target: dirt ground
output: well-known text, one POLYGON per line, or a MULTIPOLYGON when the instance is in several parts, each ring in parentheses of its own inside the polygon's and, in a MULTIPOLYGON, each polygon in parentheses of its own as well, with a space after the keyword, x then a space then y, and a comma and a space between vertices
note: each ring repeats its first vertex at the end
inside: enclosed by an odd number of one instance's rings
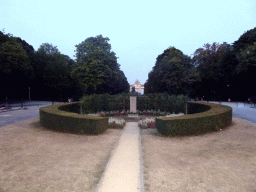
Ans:
POLYGON ((159 135, 156 129, 146 129, 142 130, 142 148, 144 163, 144 175, 145 191, 160 192, 168 192, 173 191, 178 192, 201 191, 242 192, 256 192, 256 125, 237 118, 233 118, 233 122, 231 126, 224 130, 199 136, 182 137, 170 138, 159 135))
MULTIPOLYGON (((145 185, 145 191, 163 192, 169 191, 237 191, 256 192, 256 125, 237 118, 233 118, 233 125, 224 130, 199 136, 181 137, 170 138, 159 135, 156 129, 146 129, 142 130, 142 148, 144 165, 145 185)), ((121 130, 117 129, 109 129, 103 135, 93 136, 79 135, 55 132, 46 129, 40 126, 38 118, 34 118, 21 123, 15 124, 0 128, 0 192, 20 191, 18 192, 37 191, 94 191, 104 171, 112 150, 120 136, 121 130)))
POLYGON ((66 191, 94 191, 104 171, 112 150, 120 137, 121 129, 109 129, 103 134, 96 136, 79 135, 55 132, 46 129, 40 126, 39 122, 39 118, 34 118, 21 123, 15 124, 0 128, 0 192, 4 192, 17 191, 22 192, 35 191, 39 192, 42 191, 46 192, 59 191, 63 192, 66 191))

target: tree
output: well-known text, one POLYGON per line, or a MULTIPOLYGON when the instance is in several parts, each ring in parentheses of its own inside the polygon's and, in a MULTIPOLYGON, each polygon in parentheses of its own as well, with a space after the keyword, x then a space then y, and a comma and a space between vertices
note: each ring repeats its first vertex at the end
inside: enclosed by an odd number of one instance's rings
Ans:
POLYGON ((17 41, 21 44, 23 48, 26 52, 29 57, 34 54, 35 51, 32 45, 28 44, 25 40, 23 40, 19 37, 15 37, 17 41))
POLYGON ((87 92, 92 93, 108 93, 113 94, 120 93, 127 89, 127 84, 128 84, 127 80, 124 75, 120 70, 120 66, 117 62, 117 58, 115 53, 111 50, 111 46, 108 42, 109 38, 105 38, 101 35, 96 36, 88 38, 76 46, 76 59, 77 63, 74 66, 72 73, 72 77, 78 81, 83 88, 87 90, 87 92), (124 81, 125 87, 122 87, 119 83, 124 81))
POLYGON ((218 63, 220 58, 224 53, 225 47, 217 43, 214 42, 212 45, 208 43, 203 46, 203 48, 200 48, 195 51, 193 59, 194 61, 195 66, 197 66, 200 73, 200 77, 204 79, 213 79, 216 81, 218 80, 219 76, 218 76, 221 72, 222 71, 218 71, 218 63))
POLYGON ((111 46, 108 42, 110 39, 106 37, 105 39, 102 35, 97 35, 99 36, 93 37, 88 38, 79 44, 75 46, 76 48, 76 54, 77 62, 80 62, 86 60, 87 56, 88 55, 92 54, 96 52, 101 51, 109 53, 111 53, 111 46))
POLYGON ((200 81, 196 83, 197 85, 197 95, 203 97, 201 96, 206 96, 206 99, 211 99, 215 100, 215 95, 219 94, 220 97, 222 84, 221 79, 221 77, 225 75, 222 70, 220 66, 220 60, 223 56, 225 52, 225 45, 223 44, 219 44, 214 42, 213 44, 206 43, 203 47, 204 48, 200 48, 195 51, 193 59, 194 64, 197 68, 200 77, 200 81))
POLYGON ((241 51, 237 56, 239 63, 237 67, 237 73, 246 72, 250 69, 255 69, 256 65, 256 40, 252 45, 248 45, 242 50, 241 51))
POLYGON ((30 65, 29 58, 27 54, 20 43, 13 37, 9 37, 7 41, 4 42, 0 48, 0 82, 4 82, 2 88, 4 90, 10 94, 14 95, 14 92, 18 92, 25 88, 26 86, 28 89, 28 82, 33 78, 34 74, 34 72, 32 66, 30 65))
POLYGON ((7 34, 6 36, 1 30, 0 33, 0 46, 1 48, 2 44, 6 42, 6 40, 7 42, 9 38, 7 34))
POLYGON ((152 71, 149 74, 148 79, 146 85, 146 92, 163 92, 167 91, 170 94, 189 94, 189 86, 194 82, 197 75, 195 68, 192 63, 190 57, 185 55, 179 50, 173 47, 169 47, 171 48, 166 49, 162 54, 157 57, 155 66, 154 66, 152 71))
POLYGON ((239 37, 239 39, 233 43, 233 50, 235 57, 236 61, 235 65, 236 69, 236 72, 233 84, 234 84, 235 88, 234 96, 235 95, 240 95, 239 100, 247 100, 248 97, 254 96, 256 95, 256 91, 251 87, 251 83, 255 81, 255 65, 254 67, 255 61, 255 54, 254 49, 255 51, 256 33, 256 27, 252 29, 247 31, 239 37), (239 94, 242 93, 244 94, 239 94))
POLYGON ((237 55, 238 54, 244 49, 245 49, 245 47, 249 45, 253 45, 256 40, 256 26, 255 28, 247 31, 242 35, 241 35, 239 39, 233 43, 234 51, 237 55))
POLYGON ((71 58, 68 59, 66 55, 61 54, 56 46, 48 43, 43 43, 38 49, 35 55, 35 60, 36 82, 37 86, 35 88, 38 93, 43 94, 49 99, 60 98, 61 100, 62 95, 66 95, 70 89, 74 88, 74 82, 71 77, 71 72, 72 68, 69 64, 71 58))
POLYGON ((96 91, 99 85, 103 84, 104 82, 103 78, 107 76, 106 71, 110 71, 111 70, 98 59, 97 58, 93 58, 92 60, 85 62, 81 63, 77 63, 74 67, 74 68, 71 74, 73 78, 77 79, 79 83, 81 86, 82 87, 86 89, 93 89, 93 91, 96 91))
POLYGON ((241 50, 239 54, 237 54, 237 56, 238 64, 236 69, 237 73, 236 78, 237 76, 236 85, 239 89, 238 91, 243 93, 243 97, 244 101, 247 97, 255 97, 256 95, 256 90, 252 87, 252 83, 255 82, 256 78, 255 79, 256 69, 256 42, 253 43, 255 44, 249 44, 241 50))

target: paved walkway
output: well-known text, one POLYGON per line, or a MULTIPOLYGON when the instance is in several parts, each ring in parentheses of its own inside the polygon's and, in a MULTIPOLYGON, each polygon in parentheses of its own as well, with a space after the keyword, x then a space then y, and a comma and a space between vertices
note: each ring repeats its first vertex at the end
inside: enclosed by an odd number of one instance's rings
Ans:
POLYGON ((129 192, 144 191, 143 175, 141 153, 141 148, 140 131, 137 122, 128 122, 125 127, 121 136, 119 142, 110 159, 107 166, 104 174, 100 182, 96 191, 99 192, 129 192))
MULTIPOLYGON (((6 110, 0 107, 0 130, 1 128, 1 127, 27 120, 28 119, 39 116, 39 108, 42 107, 52 105, 52 102, 38 101, 32 101, 30 102, 24 102, 24 110, 21 110, 21 105, 20 103, 12 104, 9 106, 11 107, 6 110)), ((54 104, 58 104, 60 102, 54 102, 54 104)))
MULTIPOLYGON (((253 123, 256 123, 256 108, 255 104, 251 104, 239 102, 221 102, 222 105, 227 105, 231 107, 232 107, 233 111, 232 112, 233 117, 238 117, 244 119, 253 123)), ((220 102, 211 102, 214 103, 220 104, 220 102)))

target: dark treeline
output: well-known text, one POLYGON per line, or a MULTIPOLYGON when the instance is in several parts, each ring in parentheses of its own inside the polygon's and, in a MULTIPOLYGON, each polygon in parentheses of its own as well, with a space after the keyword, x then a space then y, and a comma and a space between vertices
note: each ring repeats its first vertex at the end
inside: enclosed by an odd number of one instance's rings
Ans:
POLYGON ((36 50, 24 40, 19 37, 14 37, 10 34, 6 34, 0 31, 0 80, 1 84, 0 93, 0 101, 5 101, 6 97, 10 100, 29 100, 29 89, 31 100, 43 100, 66 101, 68 97, 78 100, 83 94, 104 93, 115 94, 125 92, 129 92, 129 85, 127 79, 121 70, 114 52, 111 51, 111 46, 108 42, 109 38, 104 38, 100 35, 95 37, 88 38, 80 44, 76 46, 76 61, 72 59, 67 55, 60 53, 57 47, 45 42, 36 50))
MULTIPOLYGON (((112 95, 125 92, 129 92, 129 85, 127 80, 117 61, 116 54, 111 50, 111 46, 108 42, 109 38, 105 38, 101 35, 94 37, 89 37, 76 46, 76 60, 71 59, 70 57, 59 52, 58 48, 48 43, 44 43, 36 50, 24 40, 18 37, 13 36, 0 31, 0 80, 1 84, 0 93, 0 101, 5 101, 5 98, 16 100, 29 100, 29 87, 31 100, 50 100, 67 101, 68 96, 77 100, 85 94, 91 94, 108 93, 112 95)), ((256 89, 254 89, 256 66, 256 27, 246 32, 236 41, 232 44, 222 43, 205 44, 194 52, 193 57, 189 57, 174 47, 170 47, 157 57, 155 65, 149 74, 147 82, 145 84, 145 94, 150 93, 162 93, 166 92, 170 95, 184 94, 192 98, 203 98, 206 100, 225 100, 229 99, 243 101, 256 96, 256 89)))
POLYGON ((179 50, 173 47, 167 49, 157 57, 155 65, 150 73, 149 73, 147 82, 145 84, 145 93, 166 92, 169 94, 185 94, 192 98, 203 98, 206 100, 228 100, 229 97, 233 100, 245 101, 249 98, 255 98, 256 94, 255 84, 256 76, 256 28, 246 31, 237 41, 236 41, 231 45, 225 42, 221 44, 217 43, 209 44, 205 44, 202 48, 198 48, 194 53, 192 58, 184 54, 179 50))

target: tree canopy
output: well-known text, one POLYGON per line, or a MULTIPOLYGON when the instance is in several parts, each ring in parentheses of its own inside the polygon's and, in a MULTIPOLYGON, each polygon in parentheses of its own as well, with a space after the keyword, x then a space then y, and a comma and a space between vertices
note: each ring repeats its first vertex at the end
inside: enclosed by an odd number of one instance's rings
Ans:
MULTIPOLYGON (((37 81, 40 85, 44 87, 48 87, 52 91, 48 93, 49 97, 55 97, 57 92, 58 92, 58 96, 59 95, 66 91, 71 89, 74 85, 74 83, 72 79, 71 80, 71 75, 70 71, 73 65, 70 58, 67 56, 60 53, 57 47, 52 45, 52 44, 47 43, 43 43, 38 49, 35 54, 35 71, 37 75, 37 81)), ((41 92, 39 88, 38 92, 41 92)))
POLYGON ((4 93, 11 92, 13 94, 17 92, 23 88, 28 86, 30 79, 31 81, 34 77, 34 72, 33 68, 30 64, 29 58, 26 52, 23 48, 21 44, 13 37, 9 37, 8 40, 3 43, 0 48, 0 75, 1 87, 1 91, 6 92, 4 93))
POLYGON ((256 26, 255 28, 247 31, 239 37, 239 39, 233 43, 234 51, 237 54, 239 54, 245 47, 249 45, 253 45, 256 40, 256 26))
MULTIPOLYGON (((0 91, 0 99, 3 100, 6 96, 17 99, 24 98, 28 98, 28 88, 31 87, 32 99, 60 100, 64 98, 76 96, 77 100, 84 94, 103 93, 116 94, 129 91, 129 84, 122 69, 121 71, 116 53, 111 50, 110 39, 101 35, 87 38, 76 46, 76 60, 71 59, 68 55, 61 54, 57 47, 49 43, 43 43, 36 52, 32 45, 19 37, 13 37, 11 33, 5 34, 4 30, 0 32, 0 79, 2 83, 0 91)), ((156 59, 155 65, 152 70, 148 75, 148 79, 145 84, 145 89, 144 93, 152 93, 167 92, 170 94, 187 94, 192 97, 204 97, 209 100, 226 100, 230 98, 238 100, 244 100, 252 96, 256 96, 256 90, 250 85, 255 82, 256 64, 256 27, 241 35, 238 40, 232 44, 222 43, 205 44, 194 52, 193 58, 183 54, 182 52, 174 47, 170 47, 162 52, 156 59)))
POLYGON ((176 94, 185 93, 189 92, 188 86, 194 82, 197 76, 196 70, 191 61, 190 57, 185 55, 179 50, 173 47, 169 47, 171 48, 166 49, 162 54, 157 57, 155 66, 154 66, 152 71, 149 73, 148 80, 145 86, 145 93, 156 92, 163 92, 167 91, 170 94, 176 94))
POLYGON ((77 80, 82 87, 91 93, 108 93, 115 94, 129 91, 129 85, 124 75, 120 70, 120 66, 117 62, 117 58, 115 53, 111 50, 111 46, 108 42, 109 38, 105 38, 101 35, 96 36, 88 38, 76 46, 76 59, 77 63, 75 64, 71 74, 73 78, 77 80), (123 83, 123 85, 120 84, 123 83))

